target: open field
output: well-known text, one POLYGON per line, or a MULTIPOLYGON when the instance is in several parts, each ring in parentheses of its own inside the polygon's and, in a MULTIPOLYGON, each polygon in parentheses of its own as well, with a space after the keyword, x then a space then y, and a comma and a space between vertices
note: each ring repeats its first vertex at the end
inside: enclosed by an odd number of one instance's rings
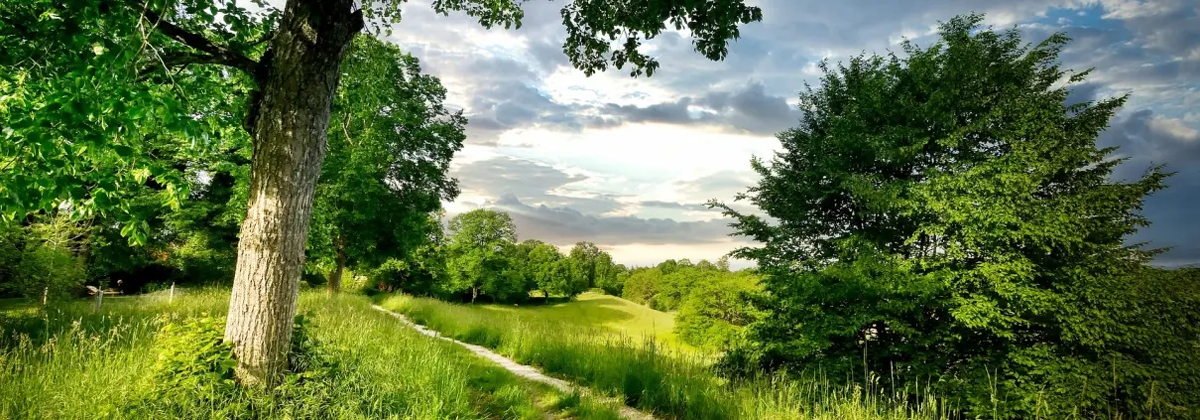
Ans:
POLYGON ((673 314, 658 311, 618 297, 588 291, 576 297, 574 301, 549 303, 542 305, 478 305, 485 310, 508 314, 532 321, 550 320, 583 327, 594 327, 612 331, 622 335, 638 339, 652 338, 659 343, 685 345, 676 339, 673 330, 675 323, 673 314))
MULTIPOLYGON (((319 293, 303 293, 300 307, 309 322, 308 334, 318 343, 316 352, 333 362, 319 374, 298 375, 272 394, 247 388, 214 386, 191 389, 164 389, 156 363, 166 344, 160 336, 164 324, 181 325, 190 320, 217 319, 226 310, 228 290, 206 290, 175 298, 173 305, 158 297, 107 299, 101 314, 92 314, 90 301, 72 302, 38 310, 25 305, 7 305, 26 309, 0 313, 0 418, 24 419, 95 418, 270 418, 539 419, 550 418, 617 419, 612 408, 576 395, 565 395, 547 386, 522 380, 452 344, 422 336, 383 313, 371 309, 366 297, 346 296, 330 299, 319 293)), ((186 343, 190 348, 204 343, 186 343)))
MULTIPOLYGON (((713 374, 709 367, 710 358, 692 351, 680 351, 672 346, 662 346, 652 338, 635 338, 610 332, 606 325, 614 321, 592 323, 563 315, 593 311, 597 301, 615 305, 619 299, 590 299, 543 308, 518 308, 499 310, 495 307, 462 305, 402 295, 377 296, 382 307, 405 314, 417 322, 459 340, 488 347, 519 362, 539 367, 548 374, 569 380, 621 399, 627 404, 665 418, 696 419, 946 419, 948 411, 940 399, 930 396, 913 401, 881 395, 857 386, 837 387, 817 375, 773 376, 732 383, 713 374)), ((633 316, 622 321, 636 324, 633 316)))

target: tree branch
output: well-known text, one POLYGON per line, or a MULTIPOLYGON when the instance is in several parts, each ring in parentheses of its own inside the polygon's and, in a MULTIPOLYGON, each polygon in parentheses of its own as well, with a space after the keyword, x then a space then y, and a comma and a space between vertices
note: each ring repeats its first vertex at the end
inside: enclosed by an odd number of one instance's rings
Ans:
POLYGON ((185 67, 191 64, 226 64, 224 59, 210 55, 184 52, 179 52, 165 54, 160 57, 160 62, 162 66, 154 65, 149 66, 141 70, 138 75, 138 80, 142 80, 161 68, 168 71, 172 68, 179 67, 185 67))
POLYGON ((238 52, 216 44, 205 37, 182 28, 166 20, 158 13, 145 7, 142 12, 144 16, 152 22, 152 27, 161 33, 181 43, 208 54, 192 54, 176 57, 183 60, 189 59, 195 61, 181 61, 174 63, 175 65, 192 63, 221 64, 240 69, 250 75, 255 75, 259 63, 238 52))

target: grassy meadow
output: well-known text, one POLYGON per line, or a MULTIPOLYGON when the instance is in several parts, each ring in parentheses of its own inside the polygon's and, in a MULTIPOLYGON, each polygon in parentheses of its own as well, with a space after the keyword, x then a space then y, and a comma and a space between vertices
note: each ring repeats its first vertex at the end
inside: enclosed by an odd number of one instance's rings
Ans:
POLYGON ((544 306, 463 305, 403 295, 377 296, 382 307, 405 314, 415 321, 456 339, 488 347, 519 362, 539 367, 548 374, 570 380, 664 418, 693 419, 939 419, 948 417, 948 410, 938 398, 930 397, 915 401, 880 394, 857 386, 838 387, 814 374, 787 376, 779 375, 732 383, 715 375, 709 368, 713 356, 657 341, 656 337, 667 335, 666 331, 659 330, 660 320, 672 315, 645 308, 627 308, 636 304, 609 296, 586 295, 577 301, 544 306), (637 337, 627 334, 625 330, 656 333, 637 337), (587 319, 581 315, 598 312, 605 315, 587 319))
POLYGON ((478 309, 508 315, 533 322, 544 320, 553 320, 580 327, 591 328, 637 339, 653 338, 657 343, 685 346, 673 333, 675 322, 673 314, 655 310, 618 297, 594 292, 586 292, 569 301, 554 301, 539 305, 510 305, 500 304, 478 305, 478 309))
MULTIPOLYGON (((314 291, 301 294, 300 312, 306 314, 308 335, 332 367, 291 376, 285 385, 270 393, 198 380, 189 387, 166 389, 161 375, 163 347, 174 345, 160 337, 165 325, 178 325, 197 320, 211 320, 213 325, 223 326, 221 316, 227 307, 228 290, 208 289, 178 296, 170 304, 163 294, 105 299, 102 312, 93 314, 91 301, 78 301, 45 307, 8 301, 0 315, 0 419, 35 419, 282 418, 393 419, 543 419, 549 418, 618 419, 610 403, 561 393, 545 385, 522 380, 453 344, 418 334, 384 313, 372 309, 367 297, 343 295, 332 299, 314 291)), ((182 343, 186 347, 204 343, 182 343)))

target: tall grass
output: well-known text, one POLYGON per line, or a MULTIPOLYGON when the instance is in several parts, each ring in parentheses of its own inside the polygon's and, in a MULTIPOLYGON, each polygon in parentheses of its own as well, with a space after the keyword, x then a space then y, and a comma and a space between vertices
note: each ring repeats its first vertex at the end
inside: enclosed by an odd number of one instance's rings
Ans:
POLYGON ((781 374, 733 383, 714 375, 708 367, 710 358, 691 352, 683 352, 659 345, 651 338, 638 340, 551 319, 537 320, 526 316, 498 313, 475 307, 451 304, 429 299, 392 295, 380 299, 381 306, 406 314, 415 321, 456 339, 492 348, 520 362, 538 366, 547 372, 588 386, 598 391, 621 397, 627 404, 665 417, 688 419, 938 419, 949 417, 937 399, 932 397, 914 404, 900 395, 891 396, 853 386, 836 386, 818 377, 781 374))
POLYGON ((101 313, 93 313, 91 302, 73 302, 31 311, 27 309, 0 312, 0 419, 67 419, 113 418, 122 419, 199 418, 476 419, 541 419, 551 411, 581 412, 580 407, 594 409, 577 417, 583 419, 613 419, 612 410, 589 400, 557 408, 558 401, 571 399, 549 388, 524 381, 450 343, 420 335, 385 314, 371 309, 365 296, 327 297, 317 293, 303 293, 299 309, 310 314, 310 336, 320 343, 322 351, 338 365, 328 377, 304 378, 301 385, 289 384, 271 392, 236 387, 219 395, 161 394, 155 384, 155 363, 163 343, 155 338, 163 325, 201 316, 223 316, 229 291, 212 289, 175 297, 174 302, 156 296, 106 299, 101 313))

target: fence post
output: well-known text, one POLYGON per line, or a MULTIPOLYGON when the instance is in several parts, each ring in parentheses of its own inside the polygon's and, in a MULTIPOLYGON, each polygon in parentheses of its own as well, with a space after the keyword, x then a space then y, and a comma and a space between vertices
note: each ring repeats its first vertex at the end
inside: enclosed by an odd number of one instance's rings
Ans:
POLYGON ((97 288, 96 297, 97 295, 96 304, 94 310, 95 313, 99 313, 102 303, 103 292, 103 288, 102 284, 97 288))
POLYGON ((173 298, 175 287, 175 283, 173 280, 171 287, 170 286, 169 299, 169 303, 171 303, 173 302, 173 298))

